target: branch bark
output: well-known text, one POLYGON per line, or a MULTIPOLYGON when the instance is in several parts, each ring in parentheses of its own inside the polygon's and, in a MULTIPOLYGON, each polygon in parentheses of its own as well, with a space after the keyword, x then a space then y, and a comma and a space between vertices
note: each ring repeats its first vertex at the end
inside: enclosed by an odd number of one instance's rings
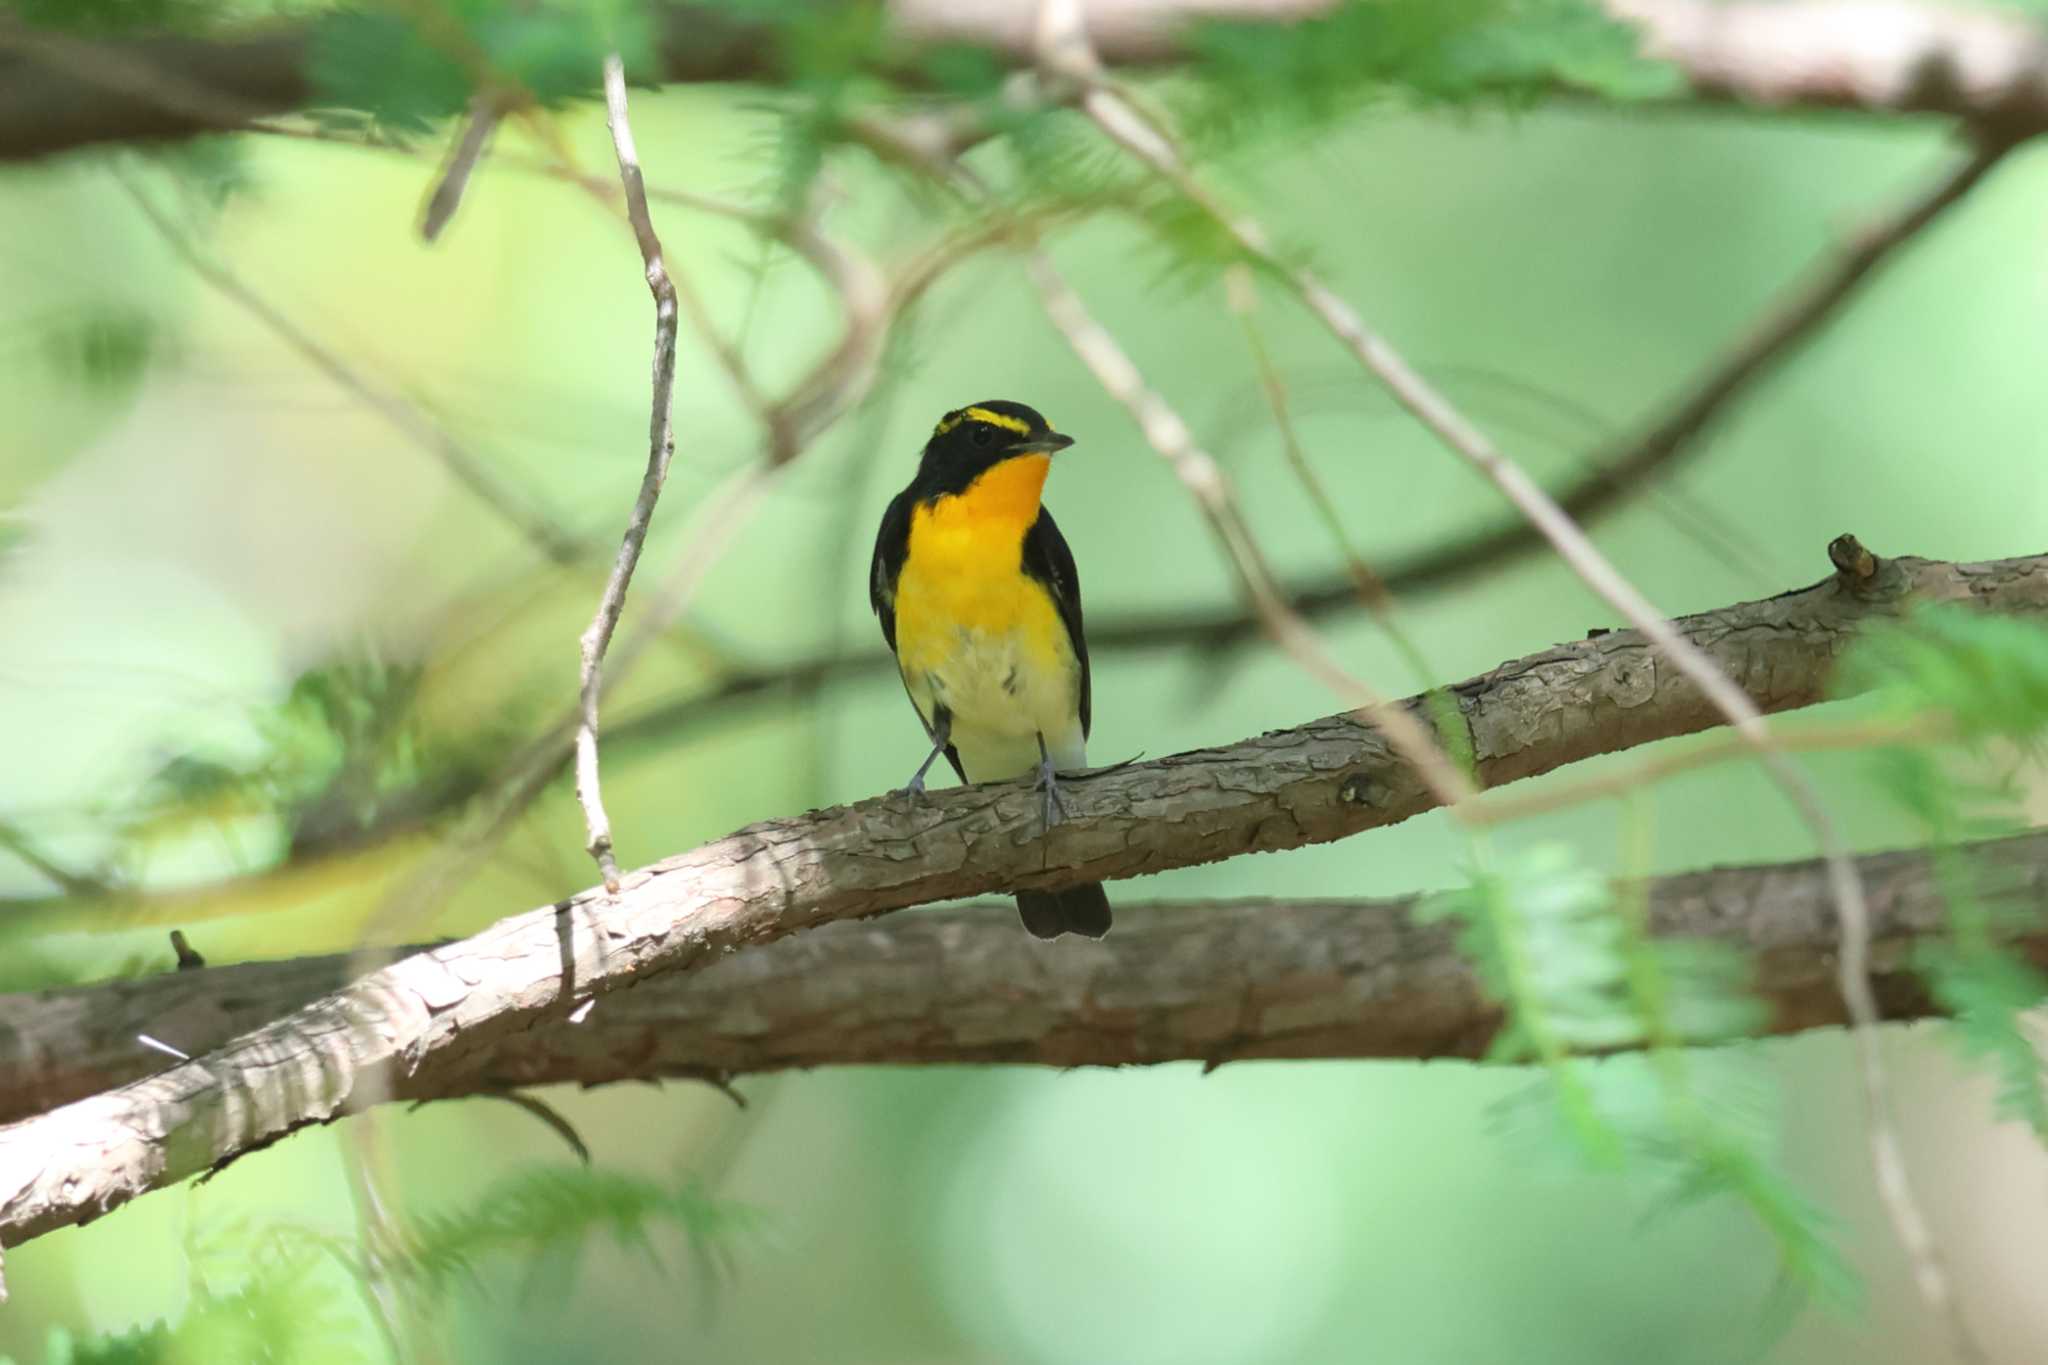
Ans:
MULTIPOLYGON (((431 1084, 434 1073, 468 1067, 511 1034, 611 1007, 598 996, 808 928, 942 899, 1135 875, 1322 842, 1405 819, 1432 807, 1426 790, 1368 726, 1345 714, 1241 742, 1077 777, 1066 792, 1072 818, 1040 839, 1037 801, 1025 782, 949 790, 912 809, 889 797, 760 824, 625 876, 617 897, 595 890, 502 921, 470 939, 411 956, 186 1065, 0 1130, 0 1246, 93 1218, 132 1198, 344 1113, 363 1098, 431 1084)), ((1717 725, 1720 713, 1633 631, 1615 631, 1513 661, 1454 688, 1485 786, 1537 775, 1579 759, 1717 725)), ((2008 613, 2048 616, 2048 555, 1978 564, 1863 558, 1813 587, 1680 620, 1677 627, 1769 712, 1822 701, 1833 661, 1862 623, 1894 614, 1908 598, 1969 602, 2008 613)))
MULTIPOLYGON (((2007 140, 2048 130, 2048 56, 2039 27, 2021 15, 1903 0, 1802 0, 1721 4, 1695 0, 1602 0, 1609 13, 1642 29, 1650 52, 1674 65, 1696 98, 1782 109, 1831 108, 1953 117, 2007 140)), ((91 41, 0 23, 0 161, 25 160, 102 143, 176 139, 241 128, 253 119, 312 108, 320 97, 311 73, 321 22, 314 18, 204 36, 154 35, 91 41)), ((1127 67, 1171 63, 1185 56, 1179 30, 1194 16, 1288 23, 1329 8, 1330 0, 1091 0, 1086 16, 1091 45, 1104 61, 1127 67)), ((657 9, 659 75, 669 83, 775 80, 782 66, 772 29, 711 5, 661 4, 657 9)), ((907 58, 940 42, 981 46, 1021 65, 1030 63, 1037 0, 894 0, 887 7, 907 58)))
MULTIPOLYGON (((1116 934, 1048 954, 987 905, 894 918, 879 925, 831 925, 613 997, 581 1024, 556 1023, 506 1035, 454 1066, 403 1077, 393 1099, 419 1101, 498 1093, 510 1087, 688 1077, 722 1084, 739 1075, 832 1065, 959 1064, 1118 1065, 1287 1058, 1477 1058, 1486 1054, 1502 1019, 1445 925, 1414 922, 1415 899, 1120 905, 1116 934)), ((352 980, 351 956, 337 955, 180 972, 36 995, 0 996, 0 1120, 20 1119, 131 1081, 162 1065, 134 1039, 143 1032, 199 1054, 293 1011, 352 980)), ((1846 1023, 1832 976, 1836 944, 1822 863, 1809 861, 1702 871, 1656 879, 1647 885, 1651 932, 1660 937, 1723 941, 1753 954, 1767 1033, 1783 1034, 1846 1023)), ((1889 1020, 1924 1018, 1942 1012, 1907 965, 1914 945, 1944 931, 1945 903, 1925 853, 1887 851, 1858 859, 1871 896, 1878 987, 1889 1020)), ((1988 903, 2026 927, 2012 946, 2048 970, 2048 831, 1971 846, 1988 903)))

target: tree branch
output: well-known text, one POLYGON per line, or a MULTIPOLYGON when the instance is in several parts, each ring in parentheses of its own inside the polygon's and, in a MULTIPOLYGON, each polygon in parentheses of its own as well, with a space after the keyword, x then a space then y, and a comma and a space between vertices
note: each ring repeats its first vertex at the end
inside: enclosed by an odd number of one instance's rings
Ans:
MULTIPOLYGON (((722 1082, 738 1075, 831 1065, 1020 1063, 1065 1066, 1292 1058, 1477 1058, 1486 1054, 1502 1018, 1445 925, 1414 922, 1415 897, 1394 900, 1122 904, 1114 935, 1048 954, 987 905, 826 927, 610 998, 583 1023, 556 1022, 503 1036, 454 1067, 424 1069, 400 1081, 394 1099, 417 1101, 503 1093, 505 1087, 692 1077, 722 1082)), ((36 995, 0 996, 0 1120, 20 1119, 145 1076, 162 1062, 133 1041, 144 1031, 199 1054, 291 1012, 352 980, 349 954, 164 974, 36 995)), ((1763 1030, 1778 1035, 1846 1022, 1832 979, 1835 942, 1822 863, 1813 861, 1697 871, 1653 880, 1646 888, 1655 936, 1724 942, 1755 954, 1755 987, 1769 1009, 1763 1030)), ((1871 893, 1878 987, 1890 1019, 1921 1018, 1942 1012, 1908 966, 1915 943, 1944 932, 1945 903, 1925 853, 1888 851, 1858 859, 1871 893)), ((1989 904, 2028 926, 2014 946, 2048 969, 2048 831, 1971 846, 1989 904)))
MULTIPOLYGON (((1643 29, 1648 51, 1674 65, 1695 98, 1784 109, 1828 108, 1953 117, 2008 140, 2048 129, 2048 59, 2039 28, 2022 15, 1904 0, 1794 0, 1790 3, 1706 3, 1702 0, 1602 0, 1608 12, 1643 29)), ((257 118, 313 108, 320 100, 311 73, 322 20, 305 19, 204 36, 134 36, 91 41, 0 22, 0 161, 30 159, 96 144, 182 138, 240 128, 257 118)), ((1185 55, 1178 31, 1193 16, 1288 23, 1329 8, 1329 0, 1091 0, 1086 11, 1091 45, 1107 63, 1130 66, 1172 63, 1185 55)), ((657 7, 658 75, 668 83, 775 80, 782 68, 773 28, 711 5, 662 4, 657 7)), ((917 54, 939 43, 978 45, 1021 65, 1030 64, 1036 0, 895 0, 886 7, 899 34, 902 57, 882 73, 915 82, 917 54)), ((809 0, 821 8, 840 0, 809 0)))
MULTIPOLYGON (((617 897, 596 890, 504 920, 470 939, 409 957, 187 1065, 0 1130, 0 1245, 90 1219, 129 1199, 346 1112, 366 1094, 395 1094, 467 1065, 513 1033, 611 1008, 600 996, 660 973, 696 969, 735 949, 817 926, 942 899, 1135 875, 1333 840, 1430 809, 1428 792, 1370 728, 1345 714, 1240 742, 1076 777, 1065 790, 1072 818, 1041 839, 1037 801, 1027 782, 973 786, 940 793, 914 809, 888 797, 760 824, 625 876, 617 897)), ((1486 786, 1541 774, 1571 761, 1717 725, 1722 714, 1633 631, 1615 631, 1516 660, 1453 688, 1486 786)), ((2019 615, 2048 616, 2048 555, 1976 565, 1905 559, 1861 563, 1808 589, 1679 620, 1676 627, 1768 712, 1821 701, 1834 659, 1864 621, 1894 615, 1909 598, 1969 602, 2019 615)))

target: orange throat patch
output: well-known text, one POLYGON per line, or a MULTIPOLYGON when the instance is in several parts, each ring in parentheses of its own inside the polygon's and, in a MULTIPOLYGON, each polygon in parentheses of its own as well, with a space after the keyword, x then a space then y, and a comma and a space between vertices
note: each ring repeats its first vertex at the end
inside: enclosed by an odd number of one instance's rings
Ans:
POLYGON ((1013 543, 1019 543, 1038 515, 1043 488, 1049 472, 1050 456, 1043 453, 1014 456, 987 469, 961 494, 939 498, 914 510, 913 528, 944 533, 970 532, 997 545, 1010 538, 1004 532, 1013 532, 1013 543))

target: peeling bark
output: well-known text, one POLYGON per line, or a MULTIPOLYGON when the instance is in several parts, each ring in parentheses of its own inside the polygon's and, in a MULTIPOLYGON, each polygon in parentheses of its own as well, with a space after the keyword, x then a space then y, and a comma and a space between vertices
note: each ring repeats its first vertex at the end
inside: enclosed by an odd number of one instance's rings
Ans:
MULTIPOLYGON (((429 1085, 435 1071, 474 1068, 509 1036, 562 1021, 588 999, 805 929, 942 899, 1122 877, 1323 842, 1405 819, 1430 807, 1429 795, 1368 727, 1341 715, 1234 744, 1110 770, 1062 784, 1073 819, 1039 838, 1036 797, 1020 782, 941 792, 914 809, 891 797, 764 823, 627 875, 616 897, 596 890, 503 920, 470 939, 416 954, 186 1064, 0 1130, 0 1245, 94 1218, 131 1198, 353 1109, 429 1085)), ((1718 713, 1631 631, 1615 631, 1517 660, 1453 688, 1487 786, 1535 775, 1579 759, 1713 726, 1718 713)), ((2012 614, 2048 614, 2048 556, 1967 565, 1843 555, 1839 573, 1812 588, 1679 620, 1680 629, 1769 712, 1821 701, 1833 661, 1863 623, 1892 614, 1909 598, 1967 601, 2012 614)))
MULTIPOLYGON (((1444 925, 1414 922, 1415 897, 1394 900, 1123 904, 1110 937, 1045 947, 1017 931, 1005 904, 831 925, 610 997, 581 1023, 551 1022, 501 1037, 457 1066, 434 1065, 397 1080, 393 1100, 446 1099, 535 1085, 694 1077, 722 1083, 740 1075, 833 1065, 962 1064, 1118 1065, 1267 1058, 1471 1058, 1485 1055, 1501 1019, 1444 925)), ((176 973, 0 1000, 0 1119, 21 1118, 138 1078, 163 1062, 134 1041, 139 1032, 200 1053, 348 984, 355 959, 336 955, 176 973)), ((1751 954, 1770 1034, 1845 1023, 1831 963, 1837 935, 1820 862, 1712 869, 1653 880, 1646 889, 1653 935, 1726 942, 1751 954)), ((1890 851, 1858 859, 1872 907, 1878 993, 1891 1020, 1926 1017, 1940 1010, 1906 966, 1913 944, 1943 931, 1945 908, 1925 854, 1890 851)), ((1987 901, 2027 930, 2013 945, 2048 969, 2048 832, 1975 845, 1987 901)))

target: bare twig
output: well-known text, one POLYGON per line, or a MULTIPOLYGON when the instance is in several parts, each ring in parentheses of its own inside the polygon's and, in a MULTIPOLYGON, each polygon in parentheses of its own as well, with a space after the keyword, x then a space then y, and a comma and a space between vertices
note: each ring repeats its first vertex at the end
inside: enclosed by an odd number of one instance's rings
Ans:
POLYGON ((1226 208, 1195 179, 1168 138, 1107 82, 1087 46, 1076 0, 1050 0, 1041 50, 1053 72, 1082 84, 1081 107, 1106 136, 1159 174, 1224 229, 1247 254, 1288 285, 1313 315, 1433 434, 1485 477, 1538 529, 1577 576, 1641 632, 1700 690, 1749 744, 1812 831, 1830 870, 1842 932, 1840 984, 1861 1060, 1871 1153, 1881 1200, 1913 1267, 1917 1286, 1933 1311, 1947 1323, 1959 1358, 1972 1362, 1982 1355, 1949 1287, 1948 1276, 1906 1172, 1875 1029, 1880 1017, 1868 974, 1869 918, 1860 880, 1828 813, 1802 769, 1773 746, 1759 712, 1744 692, 1675 631, 1651 603, 1609 562, 1541 487, 1452 406, 1348 305, 1311 272, 1281 260, 1260 224, 1226 208))
MULTIPOLYGON (((1744 335, 1698 374, 1640 433, 1593 457, 1590 468, 1552 494, 1560 509, 1580 524, 1614 510, 1634 490, 1700 449, 1709 429, 1824 328, 1878 271, 1974 189, 2011 149, 2009 143, 1981 142, 1956 163, 1861 230, 1826 250, 1775 298, 1744 335)), ((1516 513, 1494 523, 1460 534, 1381 566, 1385 591, 1394 596, 1442 588, 1512 562, 1548 543, 1537 526, 1516 513)), ((1213 646, 1226 645, 1257 630, 1252 619, 1211 613, 1206 619, 1187 614, 1110 626, 1099 633, 1102 645, 1161 642, 1173 634, 1201 639, 1213 646)), ((1355 605, 1359 600, 1356 566, 1345 574, 1290 586, 1286 592, 1296 611, 1311 618, 1355 605)))
MULTIPOLYGON (((677 205, 739 222, 792 249, 817 271, 840 301, 845 321, 838 339, 781 398, 772 400, 761 390, 737 348, 719 330, 682 270, 669 270, 681 314, 713 354, 745 407, 768 431, 767 461, 778 464, 792 461, 867 388, 882 341, 896 316, 923 294, 940 272, 968 253, 995 244, 994 237, 966 234, 908 262, 892 281, 857 249, 823 231, 816 203, 795 214, 767 211, 694 191, 642 183, 646 200, 677 205)), ((567 160, 504 152, 493 161, 574 185, 630 218, 619 183, 586 173, 567 160)), ((265 122, 251 128, 266 134, 410 156, 414 149, 317 128, 265 122)))
POLYGON ((420 232, 425 242, 434 242, 458 209, 469 182, 506 110, 506 100, 492 93, 483 93, 475 97, 432 193, 422 213, 420 232))
POLYGON ((607 891, 617 892, 619 882, 608 816, 603 807, 599 783, 598 717, 603 658, 615 630, 673 454, 671 411, 677 340, 677 295, 664 264, 662 247, 649 212, 642 173, 630 128, 622 58, 616 53, 605 58, 604 79, 608 118, 630 219, 654 303, 656 320, 648 467, 629 516, 622 543, 593 620, 580 639, 580 720, 575 733, 576 789, 587 823, 587 849, 598 864, 607 891))
POLYGON ((1359 710, 1415 769, 1446 808, 1454 810, 1477 792, 1470 780, 1446 754, 1443 743, 1408 710, 1387 700, 1335 660, 1317 634, 1289 607, 1276 588, 1264 557, 1241 515, 1227 473, 1195 441, 1186 424, 1145 380, 1109 332, 1096 322, 1041 247, 1034 246, 1027 252, 1027 265, 1047 316, 1099 384, 1129 412, 1150 446, 1168 463, 1209 521, 1237 575, 1249 604, 1277 644, 1314 676, 1359 710))
POLYGON ((1280 437, 1286 459, 1343 560, 1357 600, 1375 614, 1384 617, 1394 606, 1383 584, 1358 552, 1327 488, 1308 457, 1291 414, 1287 386, 1260 333, 1254 316, 1257 304, 1256 284, 1247 266, 1233 265, 1225 272, 1224 289, 1227 308, 1239 320, 1268 412, 1280 437))
MULTIPOLYGON (((946 265, 989 242, 969 237, 913 258, 893 282, 860 252, 822 231, 816 201, 797 214, 768 213, 695 193, 645 185, 643 176, 637 183, 645 201, 659 200, 735 219, 787 245, 814 267, 839 299, 844 321, 839 337, 778 400, 764 398, 702 312, 692 314, 766 432, 761 465, 712 494, 706 505, 716 513, 685 555, 638 632, 619 650, 600 647, 599 703, 630 667, 643 645, 675 625, 703 574, 774 482, 773 474, 798 457, 833 421, 863 396, 873 380, 883 340, 895 318, 916 301, 946 265)), ((438 889, 468 874, 511 828, 556 772, 561 756, 576 756, 588 692, 566 718, 551 726, 486 784, 483 815, 386 902, 375 923, 402 933, 405 907, 433 901, 438 889)), ((585 174, 560 156, 538 159, 511 153, 497 160, 578 185, 623 214, 645 250, 647 240, 629 204, 621 185, 585 174)), ((410 155, 409 149, 308 129, 265 124, 261 131, 410 155)), ((668 272, 680 312, 688 313, 690 298, 685 280, 668 272)))
MULTIPOLYGON (((1516 797, 1490 793, 1470 809, 1473 822, 1492 826, 1553 812, 1592 801, 1624 798, 1650 790, 1654 785, 1680 773, 1755 756, 1752 744, 1739 734, 1725 734, 1687 748, 1663 751, 1605 772, 1516 797)), ((1864 749, 1897 744, 1934 744, 1952 736, 1951 728, 1931 719, 1851 725, 1810 725, 1797 728, 1779 727, 1771 730, 1772 745, 1785 752, 1820 752, 1864 749)))
POLYGON ((201 251, 132 177, 117 168, 119 183, 162 239, 201 279, 249 313, 318 369, 413 443, 435 456, 455 479, 523 535, 550 560, 569 564, 581 554, 582 545, 525 497, 509 489, 492 473, 485 461, 401 394, 385 389, 299 325, 236 274, 201 251))
POLYGON ((927 143, 896 124, 871 119, 861 132, 886 155, 912 166, 989 212, 1001 215, 1026 249, 1027 266, 1047 317, 1104 390, 1124 406, 1153 450, 1168 464, 1210 523, 1252 613, 1282 649, 1382 730, 1445 807, 1454 809, 1478 790, 1447 754, 1443 744, 1410 711, 1389 701, 1336 661, 1316 633, 1288 605, 1279 592, 1265 558, 1240 513, 1228 476, 1162 396, 1150 387, 1114 338, 1096 321, 1034 237, 1030 225, 1004 214, 979 178, 957 161, 933 160, 927 143))
MULTIPOLYGON (((1639 435, 1619 458, 1604 461, 1595 487, 1615 488, 1650 472, 1693 443, 1738 397, 1752 390, 1756 381, 1792 356, 1832 318, 1873 272, 1979 184, 2013 147, 2008 141, 1981 141, 1907 199, 1824 254, 1770 306, 1743 338, 1712 364, 1658 422, 1639 435)), ((1588 488, 1561 494, 1556 501, 1578 518, 1597 508, 1588 488)))

